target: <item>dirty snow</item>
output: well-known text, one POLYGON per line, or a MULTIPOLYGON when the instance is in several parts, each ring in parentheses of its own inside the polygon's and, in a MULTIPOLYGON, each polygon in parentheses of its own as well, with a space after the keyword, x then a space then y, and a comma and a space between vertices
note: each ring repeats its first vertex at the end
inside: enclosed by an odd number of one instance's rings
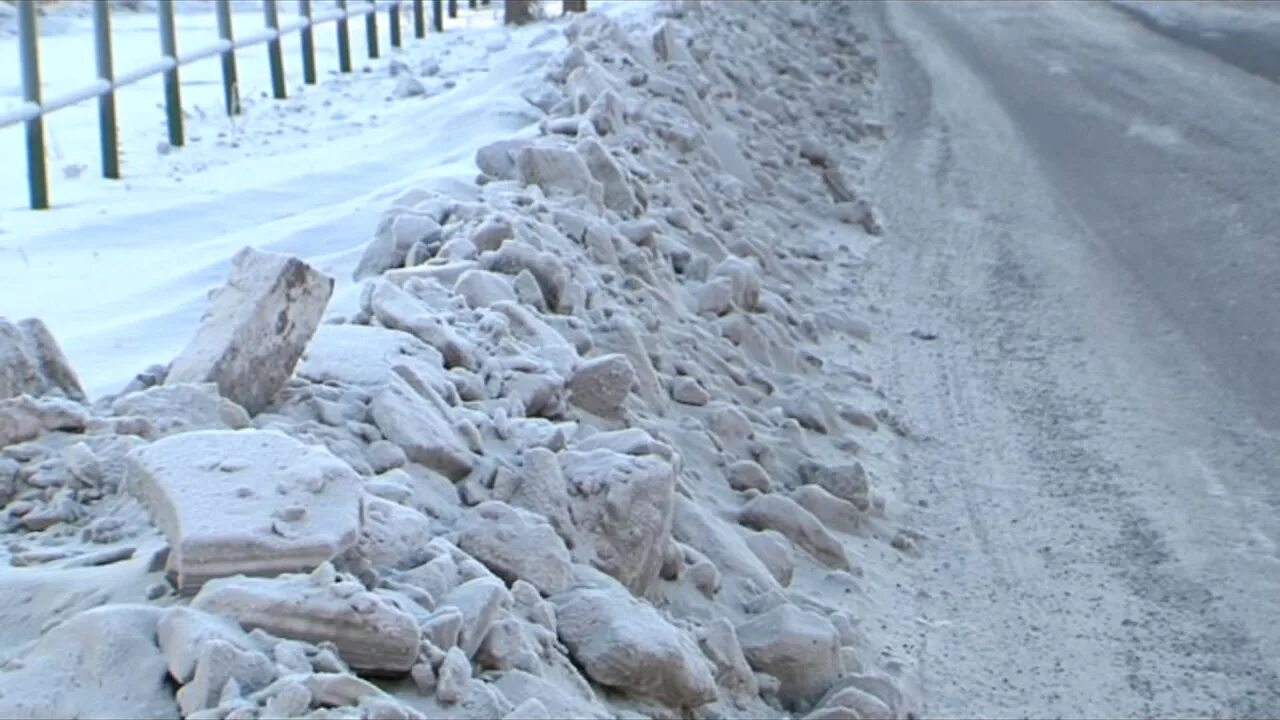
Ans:
MULTIPOLYGON (((883 614, 866 585, 887 582, 911 544, 895 519, 896 501, 879 487, 903 427, 864 368, 881 346, 866 320, 875 311, 856 278, 882 227, 858 172, 884 138, 875 108, 876 65, 846 3, 718 4, 683 2, 605 4, 580 17, 438 37, 441 70, 405 63, 426 87, 448 72, 456 88, 386 101, 399 81, 381 64, 366 78, 333 79, 339 112, 388 108, 353 136, 282 152, 224 147, 225 165, 179 176, 209 193, 195 202, 141 171, 140 191, 112 189, 50 214, 5 213, 4 312, 43 318, 58 344, 15 338, 0 356, 17 381, 0 404, 0 531, 0 594, 16 600, 0 612, 0 716, 94 715, 119 709, 94 702, 96 692, 129 699, 137 716, 210 718, 307 717, 911 717, 919 696, 903 659, 869 639, 883 614)), ((253 123, 285 106, 261 103, 246 113, 253 123)), ((323 105, 300 95, 304 115, 323 105)))

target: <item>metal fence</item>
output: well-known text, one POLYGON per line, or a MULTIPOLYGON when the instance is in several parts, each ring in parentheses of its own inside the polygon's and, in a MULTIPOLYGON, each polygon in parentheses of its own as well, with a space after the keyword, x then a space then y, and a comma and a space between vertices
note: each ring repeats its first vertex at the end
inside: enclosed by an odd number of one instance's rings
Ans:
MULTIPOLYGON (((12 111, 0 113, 0 128, 21 122, 25 124, 29 195, 31 209, 48 209, 49 199, 43 117, 52 112, 96 97, 98 101, 102 175, 108 178, 121 178, 114 91, 146 78, 163 74, 168 143, 178 148, 184 144, 184 134, 179 67, 220 55, 224 103, 229 116, 240 113, 235 50, 267 43, 273 94, 278 100, 287 97, 280 38, 290 33, 300 33, 304 80, 308 84, 316 84, 314 27, 336 23, 340 72, 352 72, 349 21, 363 16, 368 57, 379 57, 378 13, 386 11, 392 47, 400 47, 402 40, 401 14, 404 7, 410 8, 414 38, 425 38, 428 31, 426 3, 430 3, 431 30, 442 33, 445 16, 458 17, 459 0, 336 0, 336 9, 314 9, 312 0, 296 0, 297 18, 281 20, 278 0, 262 0, 263 26, 236 37, 232 24, 231 0, 213 0, 219 40, 187 52, 178 51, 173 0, 159 0, 157 5, 161 58, 129 72, 116 75, 113 68, 110 23, 110 3, 105 0, 92 1, 97 80, 83 88, 45 101, 41 97, 36 0, 18 0, 19 46, 23 103, 12 111)), ((490 0, 467 0, 470 8, 490 4, 490 0)))

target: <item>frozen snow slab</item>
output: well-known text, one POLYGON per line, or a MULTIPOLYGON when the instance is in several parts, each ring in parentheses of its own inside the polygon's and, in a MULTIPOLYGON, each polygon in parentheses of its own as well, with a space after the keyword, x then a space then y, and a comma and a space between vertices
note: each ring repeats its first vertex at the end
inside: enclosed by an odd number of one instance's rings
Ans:
POLYGON ((344 660, 361 673, 380 675, 405 675, 417 661, 421 631, 414 616, 393 606, 376 594, 369 592, 353 577, 336 575, 331 565, 323 565, 310 575, 291 575, 274 578, 225 578, 209 582, 192 601, 192 607, 234 619, 245 629, 259 628, 275 636, 314 643, 333 642, 344 660))
POLYGON ((147 507, 154 522, 170 541, 169 570, 176 572, 180 592, 193 592, 209 579, 237 574, 268 575, 313 569, 356 543, 360 524, 361 485, 357 473, 323 447, 309 446, 274 431, 243 430, 239 431, 200 431, 171 436, 129 454, 130 487, 147 507))
POLYGON ((166 383, 216 382, 221 394, 254 414, 262 411, 293 373, 299 359, 319 324, 334 288, 334 280, 295 257, 245 248, 232 257, 229 281, 216 292, 193 340, 171 365, 166 383))

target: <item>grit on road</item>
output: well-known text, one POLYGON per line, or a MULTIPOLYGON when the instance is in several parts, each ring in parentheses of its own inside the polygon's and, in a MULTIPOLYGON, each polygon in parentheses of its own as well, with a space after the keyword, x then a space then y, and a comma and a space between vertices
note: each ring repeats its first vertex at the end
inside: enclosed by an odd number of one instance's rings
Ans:
MULTIPOLYGON (((1225 30, 1163 26, 1109 4, 953 3, 868 4, 868 25, 879 44, 890 144, 874 176, 889 230, 872 278, 884 298, 886 326, 896 333, 924 327, 937 340, 904 339, 883 373, 914 429, 899 476, 908 522, 925 534, 909 600, 900 604, 900 644, 916 654, 928 717, 1275 716, 1280 704, 1280 372, 1280 88, 1255 61, 1220 53, 1225 30)), ((1277 7, 1258 7, 1258 27, 1273 27, 1277 7)), ((1280 32, 1270 46, 1280 59, 1280 32)))

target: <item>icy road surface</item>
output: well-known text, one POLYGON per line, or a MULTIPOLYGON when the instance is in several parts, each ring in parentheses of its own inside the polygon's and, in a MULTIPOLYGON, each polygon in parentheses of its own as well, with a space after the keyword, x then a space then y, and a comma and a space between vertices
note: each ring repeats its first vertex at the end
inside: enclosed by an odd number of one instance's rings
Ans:
POLYGON ((1274 716, 1280 709, 1280 372, 1280 89, 1253 48, 1261 36, 1280 59, 1279 5, 1145 6, 1142 19, 1108 4, 877 4, 886 101, 894 125, 878 183, 892 236, 877 266, 894 328, 938 339, 902 344, 891 368, 917 437, 902 477, 918 526, 931 532, 903 616, 916 624, 901 640, 921 662, 929 716, 1107 717, 1274 716), (1245 27, 1253 44, 1224 54, 1219 40, 1245 27))

